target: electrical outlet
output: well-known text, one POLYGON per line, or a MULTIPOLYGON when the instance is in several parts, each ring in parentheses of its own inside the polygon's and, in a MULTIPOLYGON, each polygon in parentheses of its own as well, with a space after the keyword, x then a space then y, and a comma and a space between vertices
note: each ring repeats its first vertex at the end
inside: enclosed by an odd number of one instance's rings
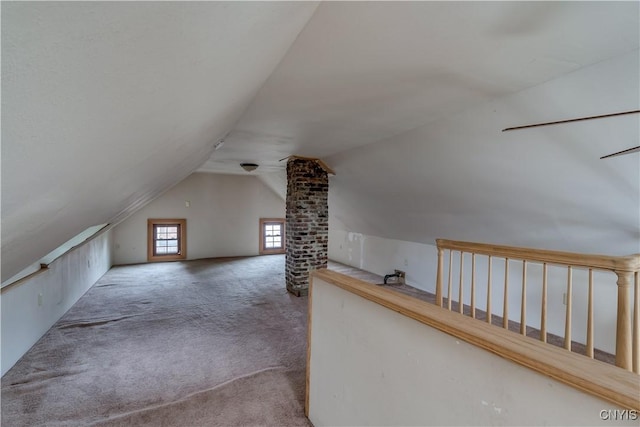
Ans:
POLYGON ((393 273, 398 274, 399 282, 403 284, 405 283, 405 280, 406 274, 404 271, 398 270, 397 269, 393 271, 395 272, 393 273))
POLYGON ((42 306, 43 302, 43 294, 41 293, 39 293, 37 298, 38 306, 42 306))
POLYGON ((408 258, 404 258, 404 266, 407 267, 409 265, 408 260, 408 258))

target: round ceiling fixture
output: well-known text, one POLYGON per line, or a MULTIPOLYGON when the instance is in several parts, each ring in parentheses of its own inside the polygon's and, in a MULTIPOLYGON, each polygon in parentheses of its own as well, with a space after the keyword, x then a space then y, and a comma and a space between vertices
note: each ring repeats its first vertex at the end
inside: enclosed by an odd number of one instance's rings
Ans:
POLYGON ((240 165, 245 171, 249 172, 253 171, 259 167, 259 165, 254 163, 241 163, 240 165))

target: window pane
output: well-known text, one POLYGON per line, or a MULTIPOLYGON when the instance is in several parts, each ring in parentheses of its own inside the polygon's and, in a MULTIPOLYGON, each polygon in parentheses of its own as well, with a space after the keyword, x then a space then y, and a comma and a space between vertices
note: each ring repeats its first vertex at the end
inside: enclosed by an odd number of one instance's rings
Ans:
POLYGON ((174 226, 170 227, 167 227, 167 234, 166 238, 173 239, 177 239, 178 232, 178 228, 174 226))
POLYGON ((281 235, 281 225, 279 224, 268 224, 270 225, 265 225, 265 236, 267 237, 271 237, 275 236, 277 237, 281 235))
POLYGON ((180 220, 173 221, 171 220, 148 220, 148 223, 152 225, 152 233, 150 237, 149 245, 152 249, 149 260, 153 260, 153 256, 158 256, 159 261, 163 257, 170 259, 184 258, 181 241, 183 237, 182 233, 187 230, 182 227, 187 224, 180 220))
POLYGON ((261 219, 261 248, 269 252, 273 253, 284 248, 283 234, 285 225, 279 221, 271 221, 267 222, 261 219))
POLYGON ((273 235, 269 235, 265 237, 265 249, 277 249, 282 247, 282 240, 280 236, 275 234, 273 235))
POLYGON ((161 227, 165 229, 169 229, 169 232, 163 233, 158 233, 155 243, 155 253, 158 255, 179 254, 179 244, 177 232, 177 227, 161 227))

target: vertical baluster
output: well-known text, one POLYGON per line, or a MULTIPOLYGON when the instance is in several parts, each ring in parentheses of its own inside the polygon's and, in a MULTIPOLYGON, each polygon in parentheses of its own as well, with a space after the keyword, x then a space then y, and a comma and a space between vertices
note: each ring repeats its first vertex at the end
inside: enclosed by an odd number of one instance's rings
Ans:
POLYGON ((451 311, 452 307, 452 268, 453 254, 453 250, 449 250, 449 260, 448 281, 448 292, 447 297, 448 301, 447 302, 448 310, 451 311))
POLYGON ((442 298, 443 276, 444 262, 443 260, 444 252, 442 248, 438 248, 438 264, 436 284, 436 304, 440 307, 442 307, 443 300, 442 298))
POLYGON ((571 308, 572 296, 572 266, 569 266, 568 269, 567 281, 566 300, 566 308, 565 329, 564 348, 571 351, 571 316, 572 312, 571 308))
POLYGON ((463 268, 464 254, 461 250, 460 255, 460 264, 459 285, 459 313, 463 314, 464 303, 463 292, 463 268))
POLYGON ((492 324, 492 316, 491 297, 492 267, 492 257, 490 254, 488 257, 488 267, 487 290, 487 294, 486 315, 486 319, 487 323, 492 324))
POLYGON ((523 335, 526 335, 526 283, 527 265, 527 261, 523 260, 522 288, 521 307, 520 333, 523 335))
POLYGON ((503 316, 503 327, 508 330, 508 321, 509 323, 508 314, 508 286, 509 264, 509 258, 505 258, 505 264, 504 283, 503 316))
POLYGON ((547 263, 543 263, 542 293, 541 312, 541 319, 540 340, 546 343, 547 339, 546 325, 547 321, 547 263))
POLYGON ((471 283, 471 317, 473 318, 477 317, 475 315, 475 253, 472 253, 472 262, 471 283))
POLYGON ((632 348, 633 370, 636 374, 640 373, 640 312, 639 277, 639 273, 635 271, 634 278, 634 310, 633 331, 632 348))
POLYGON ((591 358, 594 358, 594 332, 593 303, 593 269, 591 268, 589 269, 588 296, 588 315, 587 324, 586 355, 591 358))

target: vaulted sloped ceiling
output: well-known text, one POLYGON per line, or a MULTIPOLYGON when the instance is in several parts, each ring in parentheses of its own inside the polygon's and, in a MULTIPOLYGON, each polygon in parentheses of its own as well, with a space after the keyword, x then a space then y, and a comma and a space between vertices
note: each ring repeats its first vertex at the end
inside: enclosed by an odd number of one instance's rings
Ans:
POLYGON ((639 145, 640 114, 513 132, 501 132, 505 127, 640 109, 639 67, 640 17, 638 2, 403 2, 359 3, 322 3, 279 66, 274 71, 227 139, 224 149, 215 152, 201 170, 235 172, 240 161, 260 162, 264 181, 284 193, 283 165, 278 160, 292 153, 323 158, 337 171, 330 184, 330 227, 377 236, 430 244, 438 237, 586 252, 621 254, 640 252, 640 154, 599 161, 602 155, 639 145))
POLYGON ((500 133, 509 126, 638 108, 639 3, 635 2, 393 2, 253 3, 238 2, 2 3, 2 278, 10 276, 90 225, 118 221, 196 169, 217 173, 243 173, 237 163, 253 160, 267 183, 282 194, 283 157, 294 154, 324 158, 337 172, 330 185, 331 226, 385 237, 429 243, 435 236, 576 250, 624 253, 633 252, 638 243, 638 153, 605 163, 596 157, 638 144, 638 116, 518 133, 500 133), (214 153, 213 144, 225 136, 225 145, 214 153))
POLYGON ((598 63, 526 90, 448 116, 398 136, 331 156, 325 159, 338 173, 331 181, 330 201, 331 227, 394 239, 433 244, 436 238, 444 238, 591 253, 626 255, 640 252, 640 157, 638 153, 602 160, 603 155, 640 144, 640 118, 637 114, 501 133, 506 127, 603 113, 638 109, 640 93, 640 58, 637 50, 620 57, 598 63))
POLYGON ((118 221, 194 171, 209 157, 215 143, 233 126, 316 9, 318 3, 246 2, 2 2, 2 280, 6 279, 91 225, 118 221))
POLYGON ((282 169, 278 160, 290 154, 323 157, 396 136, 462 110, 538 85, 586 66, 624 54, 638 48, 638 3, 594 2, 323 2, 227 138, 224 149, 215 152, 201 170, 242 173, 237 165, 241 161, 255 161, 261 164, 260 172, 282 169))

